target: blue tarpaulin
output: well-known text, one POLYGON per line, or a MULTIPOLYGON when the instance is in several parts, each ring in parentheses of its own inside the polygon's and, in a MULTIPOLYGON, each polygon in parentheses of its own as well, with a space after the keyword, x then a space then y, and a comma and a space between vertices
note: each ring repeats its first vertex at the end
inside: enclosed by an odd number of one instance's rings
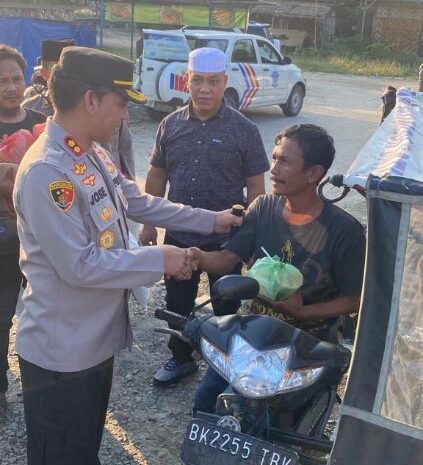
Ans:
POLYGON ((40 56, 41 42, 44 39, 51 39, 74 38, 76 45, 94 47, 96 46, 96 31, 94 23, 82 22, 61 22, 51 21, 22 17, 0 17, 0 43, 4 43, 18 49, 23 55, 27 63, 27 69, 25 75, 26 81, 29 82, 32 72, 34 66, 36 66, 37 57, 40 56))

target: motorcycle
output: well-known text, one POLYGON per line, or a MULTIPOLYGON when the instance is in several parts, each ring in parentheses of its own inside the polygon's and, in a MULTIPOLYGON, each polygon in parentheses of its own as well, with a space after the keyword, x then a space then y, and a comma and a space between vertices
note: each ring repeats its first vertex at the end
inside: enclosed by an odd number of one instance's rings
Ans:
POLYGON ((199 352, 210 367, 228 382, 228 387, 218 398, 214 414, 197 411, 188 425, 181 453, 182 462, 187 465, 214 465, 221 463, 228 465, 294 465, 298 463, 305 465, 317 465, 326 463, 325 455, 331 451, 333 442, 324 435, 325 428, 335 405, 340 400, 337 394, 337 388, 349 367, 351 352, 343 346, 321 341, 308 333, 272 317, 261 315, 233 315, 218 317, 207 314, 197 315, 198 311, 213 300, 222 299, 244 300, 256 297, 259 291, 259 283, 251 277, 228 275, 216 281, 213 287, 214 297, 195 308, 187 318, 165 310, 156 310, 155 316, 178 329, 156 328, 157 332, 177 335, 199 352))

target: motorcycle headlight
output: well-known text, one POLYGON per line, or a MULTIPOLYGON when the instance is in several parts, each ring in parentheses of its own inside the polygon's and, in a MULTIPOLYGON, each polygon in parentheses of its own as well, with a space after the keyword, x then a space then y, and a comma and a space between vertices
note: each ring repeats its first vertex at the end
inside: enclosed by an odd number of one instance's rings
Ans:
POLYGON ((242 395, 252 398, 263 398, 308 386, 316 380, 323 371, 323 367, 295 370, 288 370, 289 362, 291 355, 291 348, 287 347, 266 351, 257 350, 240 336, 235 334, 230 343, 229 354, 225 353, 205 338, 201 337, 201 350, 206 361, 242 395))

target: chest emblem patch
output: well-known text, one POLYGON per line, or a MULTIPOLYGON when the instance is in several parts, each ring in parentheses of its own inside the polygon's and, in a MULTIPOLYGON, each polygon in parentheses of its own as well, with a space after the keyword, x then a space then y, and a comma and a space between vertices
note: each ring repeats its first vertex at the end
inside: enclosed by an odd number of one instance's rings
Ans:
POLYGON ((91 174, 82 179, 82 183, 85 185, 94 186, 95 184, 96 176, 93 174, 91 174))
POLYGON ((106 166, 109 173, 114 174, 115 172, 115 166, 112 164, 114 163, 106 162, 106 166))
POLYGON ((86 171, 87 167, 85 162, 83 163, 75 163, 72 169, 73 172, 77 175, 84 175, 86 171))
POLYGON ((294 258, 295 253, 294 249, 290 240, 287 240, 281 250, 283 254, 283 260, 288 263, 291 264, 292 262, 293 256, 294 258))
POLYGON ((112 248, 115 242, 115 235, 112 231, 108 230, 106 230, 100 235, 99 239, 99 243, 102 248, 108 249, 112 248))
POLYGON ((70 137, 66 137, 64 143, 65 141, 65 144, 75 155, 80 156, 83 152, 82 148, 80 147, 74 139, 70 137))
POLYGON ((113 216, 113 212, 111 208, 109 207, 103 207, 100 211, 100 217, 102 221, 109 221, 113 216))
POLYGON ((49 184, 49 192, 51 198, 58 208, 64 212, 67 212, 71 207, 74 201, 74 187, 70 182, 66 181, 56 181, 49 184))
POLYGON ((96 148, 96 152, 99 157, 104 161, 108 160, 107 159, 107 155, 106 154, 101 148, 97 147, 96 148))

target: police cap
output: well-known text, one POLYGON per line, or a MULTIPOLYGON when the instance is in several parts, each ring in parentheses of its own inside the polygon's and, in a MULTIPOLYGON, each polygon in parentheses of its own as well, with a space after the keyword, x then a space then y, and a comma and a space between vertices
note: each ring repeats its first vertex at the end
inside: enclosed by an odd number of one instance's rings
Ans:
POLYGON ((133 73, 133 63, 129 60, 120 57, 100 50, 84 47, 73 46, 64 48, 59 61, 62 75, 69 78, 79 80, 85 83, 100 86, 110 87, 113 90, 121 94, 127 99, 135 103, 145 103, 146 100, 143 94, 133 89, 132 85, 133 73))
POLYGON ((75 45, 74 39, 64 38, 65 39, 43 40, 41 43, 41 60, 47 61, 58 62, 63 48, 75 45))

